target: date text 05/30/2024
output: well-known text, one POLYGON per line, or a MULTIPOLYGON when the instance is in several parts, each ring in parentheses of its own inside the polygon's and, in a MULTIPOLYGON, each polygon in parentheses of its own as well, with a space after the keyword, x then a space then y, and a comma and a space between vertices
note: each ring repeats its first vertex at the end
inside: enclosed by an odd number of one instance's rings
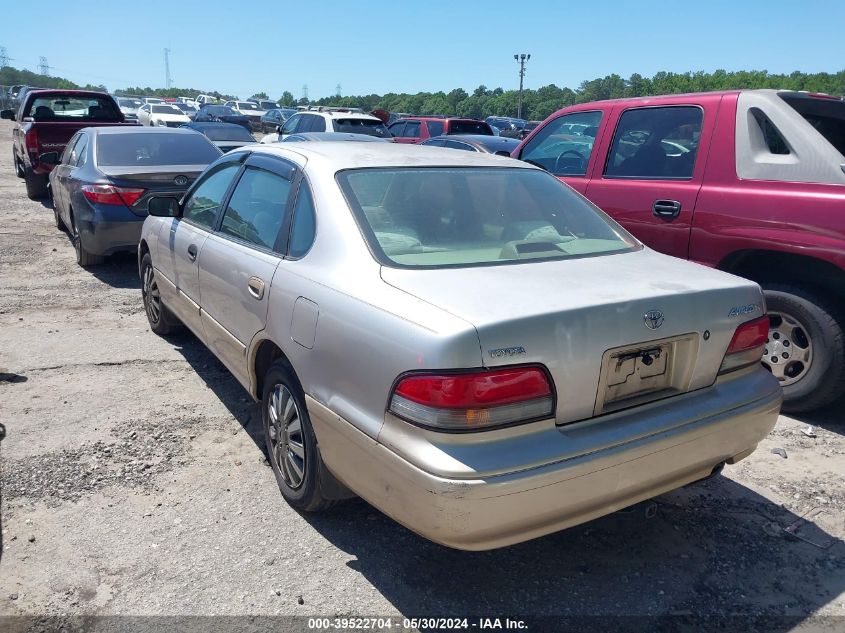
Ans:
POLYGON ((389 630, 394 628, 402 630, 442 630, 446 629, 463 630, 527 630, 527 625, 523 620, 507 618, 404 618, 376 617, 372 618, 362 617, 332 618, 322 618, 317 617, 308 619, 308 629, 317 631, 324 630, 342 631, 347 630, 389 630))

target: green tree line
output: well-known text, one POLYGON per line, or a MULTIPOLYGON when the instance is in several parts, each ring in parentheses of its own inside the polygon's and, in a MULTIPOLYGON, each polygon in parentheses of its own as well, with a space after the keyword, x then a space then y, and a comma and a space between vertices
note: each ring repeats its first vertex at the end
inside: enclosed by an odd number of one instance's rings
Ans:
MULTIPOLYGON (((523 119, 541 120, 560 108, 573 104, 605 99, 718 90, 770 88, 819 92, 840 96, 845 95, 845 69, 834 73, 807 73, 796 71, 789 74, 778 74, 765 71, 733 71, 717 70, 711 73, 700 71, 683 73, 659 72, 650 78, 634 73, 627 79, 615 74, 584 81, 575 89, 550 84, 537 89, 523 90, 523 119)), ((367 112, 377 109, 416 114, 436 114, 482 118, 489 116, 517 116, 519 96, 518 90, 490 89, 482 84, 470 93, 459 87, 447 92, 392 93, 320 98, 311 104, 361 108, 367 112)), ((0 69, 0 85, 24 84, 50 88, 80 88, 106 90, 105 86, 80 86, 64 78, 46 76, 6 66, 0 69)), ((209 94, 223 100, 235 99, 233 95, 223 94, 216 91, 190 88, 156 88, 139 86, 115 90, 114 94, 171 97, 209 94)), ((297 100, 290 91, 284 91, 277 102, 284 107, 309 103, 304 99, 297 100)), ((266 93, 262 92, 252 96, 265 99, 266 93)))

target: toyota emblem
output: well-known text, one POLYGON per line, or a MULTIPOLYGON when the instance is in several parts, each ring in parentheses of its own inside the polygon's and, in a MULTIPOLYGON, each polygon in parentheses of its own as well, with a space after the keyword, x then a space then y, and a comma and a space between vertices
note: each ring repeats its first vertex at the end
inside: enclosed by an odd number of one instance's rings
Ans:
POLYGON ((173 182, 178 186, 184 186, 188 184, 188 178, 183 175, 179 175, 175 177, 173 182))
POLYGON ((662 326, 664 320, 664 316, 662 312, 658 310, 651 310, 644 314, 643 318, 645 326, 651 330, 655 330, 662 326))

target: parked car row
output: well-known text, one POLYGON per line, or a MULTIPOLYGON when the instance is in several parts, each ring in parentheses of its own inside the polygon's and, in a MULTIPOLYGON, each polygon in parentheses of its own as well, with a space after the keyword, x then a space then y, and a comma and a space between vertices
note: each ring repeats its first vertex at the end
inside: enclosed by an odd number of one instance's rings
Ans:
POLYGON ((845 378, 845 242, 841 210, 845 196, 845 101, 783 90, 726 92, 581 104, 558 111, 520 140, 496 134, 488 121, 412 116, 396 120, 337 108, 299 110, 257 145, 249 133, 254 121, 201 121, 199 115, 240 116, 227 106, 204 105, 189 128, 127 126, 115 103, 108 114, 93 94, 53 96, 53 109, 22 118, 21 165, 49 170, 57 223, 68 228, 81 263, 90 264, 114 249, 138 249, 143 304, 152 330, 162 335, 184 325, 203 341, 262 406, 266 446, 281 493, 295 508, 318 511, 354 493, 427 538, 464 550, 498 547, 564 528, 703 478, 746 457, 773 426, 784 394, 793 411, 822 406, 842 394, 845 378), (61 155, 44 142, 56 117, 73 121, 75 137, 61 155), (117 118, 106 126, 85 122, 93 115, 117 118), (370 140, 366 151, 346 140, 370 140), (185 154, 189 144, 197 151, 193 164, 185 154))

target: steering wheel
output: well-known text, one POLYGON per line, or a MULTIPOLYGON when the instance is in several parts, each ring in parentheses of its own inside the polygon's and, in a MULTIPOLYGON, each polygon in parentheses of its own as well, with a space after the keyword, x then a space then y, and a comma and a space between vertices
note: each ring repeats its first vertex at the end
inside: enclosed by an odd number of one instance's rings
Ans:
MULTIPOLYGON (((566 150, 560 154, 557 158, 555 162, 555 166, 554 173, 559 174, 561 171, 561 167, 560 163, 562 158, 566 157, 568 155, 572 155, 579 160, 579 171, 583 171, 585 167, 584 162, 584 158, 578 151, 574 150, 566 150)), ((566 166, 571 168, 571 164, 566 166)))

